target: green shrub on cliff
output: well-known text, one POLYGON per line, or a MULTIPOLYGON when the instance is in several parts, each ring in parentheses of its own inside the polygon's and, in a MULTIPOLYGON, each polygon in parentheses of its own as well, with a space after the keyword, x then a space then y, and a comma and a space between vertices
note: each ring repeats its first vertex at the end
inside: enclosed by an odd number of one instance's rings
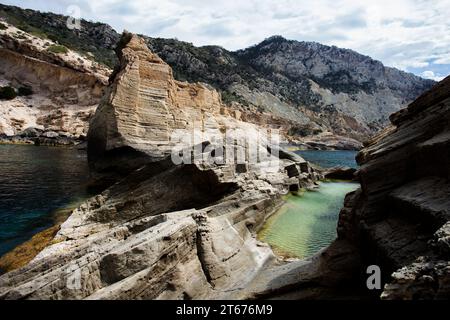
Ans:
POLYGON ((0 99, 3 100, 11 100, 17 97, 17 93, 16 93, 15 89, 9 86, 4 86, 6 87, 0 87, 0 99))
POLYGON ((0 30, 6 30, 8 28, 5 24, 0 22, 0 30))
POLYGON ((58 54, 60 53, 64 53, 64 54, 68 52, 68 48, 62 45, 52 45, 47 48, 47 51, 58 54))
POLYGON ((17 7, 0 4, 0 18, 22 30, 44 39, 49 39, 75 51, 86 53, 91 52, 97 62, 103 63, 111 68, 115 66, 117 59, 113 50, 120 36, 108 25, 82 20, 82 30, 71 30, 66 27, 67 17, 61 16, 56 14, 22 9, 17 7))
POLYGON ((19 87, 18 92, 18 96, 29 96, 33 94, 33 91, 31 87, 27 86, 22 86, 24 87, 19 87))

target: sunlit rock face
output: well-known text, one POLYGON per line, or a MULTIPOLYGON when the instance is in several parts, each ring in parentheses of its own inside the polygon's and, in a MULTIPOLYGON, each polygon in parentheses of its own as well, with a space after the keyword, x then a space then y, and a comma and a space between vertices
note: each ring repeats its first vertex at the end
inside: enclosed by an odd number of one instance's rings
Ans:
POLYGON ((21 88, 27 88, 31 91, 26 95, 22 95, 10 100, 0 100, 0 135, 11 137, 12 141, 25 142, 31 142, 35 139, 47 140, 46 134, 75 138, 87 135, 89 118, 93 115, 96 107, 104 93, 107 83, 107 76, 110 70, 92 61, 78 53, 66 48, 60 53, 52 52, 49 48, 57 47, 56 43, 50 40, 40 38, 34 35, 23 31, 9 24, 2 22, 5 27, 0 32, 0 86, 10 86, 17 91, 21 88))
POLYGON ((219 129, 221 101, 218 93, 202 84, 191 84, 175 81, 172 74, 172 69, 154 53, 150 52, 143 40, 139 37, 128 34, 121 40, 126 42, 125 47, 117 49, 121 64, 112 76, 112 84, 105 100, 99 107, 91 123, 91 130, 89 135, 90 145, 90 159, 94 159, 96 154, 101 155, 106 152, 126 146, 143 153, 156 160, 163 158, 169 154, 174 143, 171 139, 171 134, 178 129, 201 130, 210 128, 219 129))

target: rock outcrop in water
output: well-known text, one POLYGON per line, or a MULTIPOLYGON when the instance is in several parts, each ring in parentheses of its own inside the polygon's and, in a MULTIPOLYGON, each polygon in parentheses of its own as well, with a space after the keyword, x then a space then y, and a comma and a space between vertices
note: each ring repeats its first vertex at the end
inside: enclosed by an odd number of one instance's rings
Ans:
POLYGON ((339 237, 347 239, 359 244, 363 260, 367 265, 375 264, 380 266, 386 283, 381 297, 385 299, 441 299, 450 297, 450 227, 450 77, 448 77, 421 96, 406 108, 390 116, 392 126, 377 137, 357 155, 357 159, 361 167, 358 172, 361 189, 347 196, 346 205, 341 213, 338 231, 339 237))
POLYGON ((240 121, 222 105, 218 93, 204 85, 177 82, 173 78, 171 68, 156 55, 149 51, 143 40, 125 32, 118 49, 120 64, 113 74, 108 92, 92 120, 89 135, 89 159, 92 172, 118 181, 102 193, 81 205, 61 227, 50 246, 45 249, 28 265, 0 277, 0 297, 4 299, 162 299, 166 298, 187 299, 230 297, 240 293, 264 269, 277 262, 269 246, 256 240, 254 234, 268 216, 282 203, 281 196, 291 190, 313 186, 320 176, 302 158, 278 148, 257 126, 240 121), (176 155, 183 152, 194 161, 175 164, 172 151, 176 146, 171 138, 178 129, 185 135, 194 132, 200 138, 198 146, 192 139, 178 149, 176 155), (251 161, 252 146, 257 146, 257 161, 251 161), (227 143, 221 146, 218 138, 227 133, 227 143), (240 154, 245 158, 243 162, 234 157, 240 154), (192 159, 193 154, 201 157, 192 159))

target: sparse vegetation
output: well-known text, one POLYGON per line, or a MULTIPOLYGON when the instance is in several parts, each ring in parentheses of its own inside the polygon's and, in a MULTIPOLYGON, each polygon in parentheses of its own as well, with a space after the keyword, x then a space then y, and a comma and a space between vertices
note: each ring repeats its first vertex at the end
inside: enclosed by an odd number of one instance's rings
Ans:
POLYGON ((0 22, 0 30, 6 30, 8 28, 6 24, 5 26, 5 24, 0 22))
POLYGON ((248 102, 243 99, 234 92, 224 91, 221 92, 222 100, 223 102, 228 105, 232 103, 233 102, 237 102, 245 106, 248 106, 248 102))
POLYGON ((88 21, 82 20, 82 29, 77 31, 71 30, 66 27, 66 17, 56 14, 27 10, 23 10, 19 8, 0 4, 0 17, 9 23, 24 31, 44 39, 48 39, 75 51, 85 53, 92 52, 95 60, 96 61, 113 68, 117 60, 116 56, 113 50, 120 36, 107 25, 100 23, 95 23, 88 21), (97 44, 102 43, 102 45, 97 44))
POLYGON ((31 32, 30 33, 30 34, 36 37, 43 39, 47 39, 48 37, 44 32, 40 31, 33 31, 31 32))
POLYGON ((17 93, 13 87, 9 86, 4 86, 6 87, 0 87, 0 99, 3 100, 11 100, 17 97, 17 93))
POLYGON ((66 47, 62 45, 50 45, 47 49, 47 51, 57 54, 64 53, 62 54, 66 54, 68 51, 67 47, 66 47))
POLYGON ((33 94, 33 91, 31 87, 27 86, 21 86, 23 87, 19 87, 17 95, 20 96, 29 96, 33 94))

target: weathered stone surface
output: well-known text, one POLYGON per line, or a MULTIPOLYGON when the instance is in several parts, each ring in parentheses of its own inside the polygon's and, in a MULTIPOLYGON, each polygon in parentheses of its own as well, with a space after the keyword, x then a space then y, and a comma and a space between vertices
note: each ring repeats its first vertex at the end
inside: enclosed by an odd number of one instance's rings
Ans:
POLYGON ((355 168, 345 167, 336 167, 328 169, 324 172, 325 179, 329 179, 348 180, 353 180, 357 177, 355 177, 356 170, 355 168))
MULTIPOLYGON (((223 106, 217 93, 204 85, 181 83, 173 79, 171 69, 136 36, 125 34, 119 47, 120 65, 113 74, 108 92, 91 123, 89 158, 93 173, 113 176, 114 184, 76 209, 55 236, 52 243, 25 266, 0 277, 0 299, 193 299, 216 298, 361 298, 368 294, 362 272, 369 264, 381 265, 386 285, 381 297, 385 299, 440 298, 449 296, 448 258, 449 250, 448 210, 450 163, 449 78, 392 118, 393 125, 375 137, 359 154, 361 188, 347 196, 338 224, 338 240, 309 260, 286 263, 277 260, 268 246, 255 240, 254 234, 268 216, 281 205, 281 195, 301 187, 312 187, 321 174, 300 157, 271 145, 263 146, 268 137, 259 140, 252 136, 267 158, 256 163, 216 162, 195 161, 191 164, 175 164, 169 156, 175 145, 170 138, 174 130, 189 128, 199 122, 200 141, 187 146, 199 146, 204 159, 221 157, 211 151, 219 132, 239 128, 251 131, 259 127, 242 121, 246 115, 232 113, 223 106)), ((229 148, 248 153, 250 148, 235 132, 229 148)))
POLYGON ((386 285, 381 296, 382 299, 417 300, 434 299, 449 299, 450 295, 450 263, 447 259, 442 261, 421 257, 415 262, 398 270, 392 274, 392 281, 386 285))
POLYGON ((345 207, 341 211, 338 232, 341 239, 351 239, 359 245, 364 264, 378 264, 384 274, 385 287, 381 297, 385 299, 433 299, 448 298, 450 294, 448 267, 448 222, 450 218, 450 78, 449 76, 428 92, 421 96, 407 108, 391 116, 393 126, 378 135, 358 154, 357 159, 361 167, 357 172, 361 185, 361 189, 347 196, 345 207))
POLYGON ((21 88, 28 88, 28 95, 20 95, 14 99, 0 101, 0 128, 1 142, 8 143, 28 143, 51 144, 67 144, 78 138, 87 134, 88 122, 104 92, 110 70, 69 49, 64 53, 54 53, 47 49, 58 44, 50 40, 43 39, 14 27, 6 22, 2 22, 7 28, 0 30, 0 86, 12 86, 17 91, 21 88), (47 132, 53 131, 66 138, 55 139, 57 136, 37 138, 47 132), (30 137, 25 131, 30 128, 39 129, 40 134, 30 137))
MULTIPOLYGON (((211 152, 215 136, 227 129, 242 129, 251 135, 257 127, 220 113, 222 105, 218 94, 204 85, 181 83, 174 80, 169 66, 148 50, 144 42, 136 36, 125 33, 118 51, 121 63, 112 77, 109 92, 92 119, 89 135, 89 158, 93 173, 113 174, 122 171, 121 179, 97 196, 85 202, 62 224, 51 245, 38 254, 33 261, 24 267, 6 274, 0 277, 0 298, 8 299, 196 299, 226 296, 241 290, 264 269, 277 261, 270 248, 255 239, 255 232, 282 202, 281 195, 286 194, 293 184, 312 185, 321 175, 299 156, 263 143, 268 142, 268 137, 249 136, 251 142, 258 146, 261 158, 255 162, 247 160, 242 163, 233 158, 222 163, 202 161, 211 157, 220 160, 220 155, 211 152), (170 138, 171 132, 178 128, 185 129, 200 122, 199 131, 205 134, 200 143, 202 158, 190 164, 172 162, 171 149, 174 145, 170 138)), ((234 133, 230 143, 225 146, 224 155, 231 149, 241 150, 245 155, 251 152, 251 146, 234 133)), ((180 152, 197 145, 191 144, 180 152)))

